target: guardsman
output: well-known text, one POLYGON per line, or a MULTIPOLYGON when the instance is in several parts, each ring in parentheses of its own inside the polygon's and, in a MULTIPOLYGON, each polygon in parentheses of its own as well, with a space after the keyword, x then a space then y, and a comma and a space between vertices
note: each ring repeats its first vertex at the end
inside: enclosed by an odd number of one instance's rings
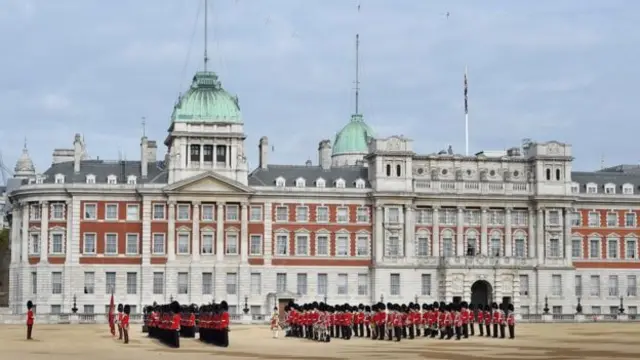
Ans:
POLYGON ((276 340, 279 336, 279 327, 280 329, 279 322, 279 313, 277 305, 273 310, 270 321, 270 329, 272 332, 272 337, 276 340))
POLYGON ((27 307, 27 316, 26 320, 27 330, 27 340, 32 340, 32 333, 34 322, 34 315, 33 308, 34 306, 31 300, 28 300, 26 305, 27 307))
POLYGON ((167 344, 175 348, 180 348, 180 338, 181 316, 181 309, 180 305, 176 300, 170 304, 169 308, 170 312, 169 328, 164 332, 167 340, 167 344))
POLYGON ((498 306, 496 302, 492 303, 492 313, 491 322, 493 326, 493 338, 497 338, 498 336, 499 329, 499 325, 501 322, 500 309, 499 311, 498 306))
POLYGON ((221 342, 220 346, 225 347, 229 346, 230 316, 228 312, 228 305, 226 301, 221 301, 220 306, 222 313, 221 312, 220 330, 221 342))
POLYGON ((486 333, 485 337, 490 337, 491 335, 491 327, 492 317, 491 308, 489 304, 487 304, 486 306, 485 304, 484 318, 484 322, 486 333))
POLYGON ((511 303, 509 303, 508 308, 507 323, 509 331, 509 339, 514 339, 515 337, 515 320, 514 305, 511 303))
POLYGON ((118 329, 118 333, 119 335, 118 340, 123 340, 123 333, 121 324, 123 315, 123 311, 124 309, 123 304, 118 304, 117 309, 118 312, 116 320, 117 325, 118 329))
POLYGON ((507 318, 507 312, 508 304, 506 303, 502 303, 499 310, 500 314, 500 338, 504 339, 505 337, 505 330, 507 318))
POLYGON ((456 340, 460 340, 463 334, 463 325, 462 308, 462 304, 454 304, 453 307, 454 307, 453 316, 454 320, 453 321, 453 325, 455 329, 455 332, 456 340))
POLYGON ((124 344, 128 344, 129 342, 129 324, 131 308, 128 304, 123 306, 123 314, 121 322, 121 325, 124 338, 124 344))
POLYGON ((445 323, 447 334, 447 340, 450 340, 454 335, 454 329, 455 311, 456 307, 453 303, 449 303, 446 308, 447 310, 447 315, 445 318, 445 323))
POLYGON ((477 319, 479 331, 479 336, 484 336, 484 310, 481 304, 480 306, 479 304, 477 314, 477 319))
MULTIPOLYGON (((440 327, 439 323, 440 319, 440 305, 438 302, 434 302, 433 305, 433 310, 432 308, 433 313, 432 317, 433 317, 431 338, 435 338, 438 334, 440 327)), ((441 310, 444 311, 444 309, 441 310)))
POLYGON ((440 328, 440 339, 444 339, 447 335, 448 333, 447 326, 447 322, 448 312, 447 305, 441 302, 440 305, 439 309, 440 309, 439 313, 438 324, 440 328))
POLYGON ((468 312, 469 316, 469 335, 474 337, 475 333, 475 325, 476 317, 475 304, 471 303, 469 306, 468 312))
POLYGON ((464 338, 468 338, 469 334, 469 323, 470 313, 468 307, 469 307, 467 302, 463 301, 460 305, 460 314, 462 326, 461 325, 462 335, 464 338))
POLYGON ((354 335, 357 337, 364 337, 365 335, 365 308, 364 304, 360 303, 358 306, 358 308, 355 319, 354 323, 355 323, 357 328, 354 328, 354 335))
MULTIPOLYGON (((429 323, 430 311, 430 307, 428 304, 424 303, 422 305, 422 310, 421 317, 420 321, 422 329, 422 333, 423 337, 428 337, 429 335, 429 323)), ((420 336, 420 334, 417 335, 420 336)))
POLYGON ((371 306, 367 305, 364 309, 363 316, 363 328, 365 332, 364 334, 361 334, 362 337, 371 338, 372 311, 371 306))

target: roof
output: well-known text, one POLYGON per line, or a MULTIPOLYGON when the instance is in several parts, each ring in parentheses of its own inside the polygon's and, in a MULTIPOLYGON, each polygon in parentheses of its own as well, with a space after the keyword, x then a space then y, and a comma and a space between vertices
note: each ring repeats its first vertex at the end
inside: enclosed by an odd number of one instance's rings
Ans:
POLYGON ((242 119, 237 96, 233 96, 223 89, 217 75, 213 72, 197 72, 194 77, 191 87, 185 95, 180 97, 179 101, 175 106, 171 118, 172 122, 187 122, 242 123, 242 119))
POLYGON ((348 166, 332 167, 326 170, 319 166, 301 165, 272 165, 270 163, 266 169, 258 168, 249 175, 248 182, 249 186, 275 186, 276 179, 280 177, 284 178, 286 182, 286 186, 295 186, 295 182, 298 178, 302 178, 306 180, 306 187, 315 187, 314 182, 319 178, 326 180, 326 187, 335 187, 335 181, 339 179, 344 179, 347 187, 352 187, 356 180, 361 179, 365 181, 366 187, 370 187, 368 180, 368 168, 361 166, 348 166))
POLYGON ((368 153, 368 139, 375 136, 375 135, 371 127, 364 121, 363 116, 359 114, 354 114, 351 118, 350 122, 337 134, 334 142, 332 155, 360 153, 364 154, 368 153))
MULTIPOLYGON (((609 171, 581 172, 572 172, 572 181, 581 185, 579 188, 580 193, 586 193, 586 185, 589 183, 593 183, 597 184, 599 189, 603 189, 606 184, 615 184, 617 190, 621 190, 624 184, 632 184, 635 192, 640 189, 640 171, 637 170, 633 171, 624 171, 621 167, 619 171, 609 171)), ((606 170, 612 170, 611 169, 604 169, 606 170)))
POLYGON ((140 161, 115 161, 93 160, 82 160, 80 166, 80 173, 74 173, 74 161, 57 163, 53 165, 43 173, 47 177, 42 181, 45 183, 55 183, 55 174, 61 174, 65 176, 65 183, 86 183, 86 175, 95 175, 95 183, 107 183, 107 177, 110 175, 117 175, 119 183, 126 183, 127 177, 131 175, 136 176, 136 183, 168 183, 168 173, 164 168, 164 162, 161 161, 149 163, 147 177, 142 179, 140 161))

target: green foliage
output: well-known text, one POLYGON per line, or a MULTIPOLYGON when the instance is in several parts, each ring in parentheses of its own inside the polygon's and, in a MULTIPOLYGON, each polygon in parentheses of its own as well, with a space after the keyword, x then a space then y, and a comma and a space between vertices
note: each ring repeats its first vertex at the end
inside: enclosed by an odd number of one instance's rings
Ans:
POLYGON ((10 245, 10 234, 9 229, 4 229, 0 230, 0 254, 3 253, 9 249, 10 245))

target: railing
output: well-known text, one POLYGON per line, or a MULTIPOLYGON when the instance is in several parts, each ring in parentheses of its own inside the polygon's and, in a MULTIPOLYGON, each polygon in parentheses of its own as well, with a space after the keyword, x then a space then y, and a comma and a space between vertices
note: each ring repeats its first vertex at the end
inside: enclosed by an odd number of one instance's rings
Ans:
POLYGON ((476 194, 481 194, 528 195, 530 192, 529 184, 525 183, 482 182, 447 181, 437 181, 416 179, 414 182, 414 191, 420 193, 453 193, 476 194))
POLYGON ((616 314, 548 314, 521 314, 521 322, 533 323, 552 322, 556 323, 565 322, 573 323, 574 322, 614 322, 629 321, 636 322, 640 321, 640 317, 636 314, 622 314, 624 315, 616 314))
MULTIPOLYGON (((108 323, 108 314, 100 313, 87 314, 83 313, 79 314, 61 313, 63 314, 36 314, 35 319, 35 323, 50 324, 104 324, 108 323)), ((264 314, 250 314, 247 319, 241 314, 230 314, 230 319, 232 323, 241 323, 262 324, 266 323, 268 316, 264 314)), ((0 324, 20 324, 24 323, 26 314, 0 314, 0 324)), ((143 314, 130 314, 130 322, 136 324, 141 324, 143 321, 143 314)))

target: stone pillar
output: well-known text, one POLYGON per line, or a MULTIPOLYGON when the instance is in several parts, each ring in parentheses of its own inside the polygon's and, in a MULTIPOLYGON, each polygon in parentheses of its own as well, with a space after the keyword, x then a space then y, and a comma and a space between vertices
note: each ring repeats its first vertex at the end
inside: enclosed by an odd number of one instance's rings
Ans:
POLYGON ((176 259, 176 238, 175 240, 176 233, 175 229, 176 209, 176 202, 171 200, 168 204, 168 223, 167 246, 167 257, 168 261, 172 261, 176 259))
MULTIPOLYGON (((264 230, 263 243, 264 261, 264 265, 266 269, 271 265, 272 257, 272 244, 273 228, 272 226, 273 222, 272 205, 271 201, 266 201, 264 204, 264 230)), ((263 282, 265 277, 263 274, 263 282)))
POLYGON ((22 252, 21 251, 23 245, 21 240, 20 231, 20 226, 22 219, 20 211, 23 211, 24 205, 21 203, 15 205, 14 210, 13 222, 11 227, 10 240, 11 264, 15 264, 19 263, 22 252))
MULTIPOLYGON (((199 261, 200 257, 200 201, 193 201, 192 204, 193 208, 192 225, 191 248, 191 257, 192 261, 199 261)), ((202 151, 201 154, 201 161, 202 159, 202 151)), ((202 166, 202 161, 199 165, 202 166)))
MULTIPOLYGON (((21 207, 22 215, 22 226, 20 240, 20 244, 21 256, 20 263, 28 264, 29 247, 30 243, 29 234, 29 216, 30 207, 28 202, 23 202, 21 207)), ((40 241, 40 246, 44 245, 42 238, 40 241)))
POLYGON ((545 212, 543 208, 539 208, 537 212, 536 223, 536 241, 537 249, 536 253, 538 261, 541 264, 544 260, 545 239, 544 232, 544 220, 545 212))
POLYGON ((404 235, 405 239, 405 248, 406 250, 404 254, 407 258, 411 259, 415 258, 415 234, 414 213, 413 209, 411 205, 405 205, 404 229, 405 229, 404 235))
POLYGON ((528 224, 527 247, 527 251, 526 258, 535 258, 535 227, 534 225, 536 220, 535 217, 535 213, 534 209, 529 209, 528 216, 528 224))
POLYGON ((199 164, 201 169, 204 168, 204 147, 201 143, 199 146, 200 150, 199 155, 200 153, 200 161, 199 159, 200 164, 199 164))
POLYGON ((71 200, 66 200, 65 204, 66 222, 66 233, 65 237, 66 242, 65 251, 65 263, 69 265, 72 261, 72 254, 75 249, 79 248, 80 243, 75 241, 78 240, 73 236, 72 232, 73 216, 73 208, 71 200))
POLYGON ((241 260, 243 263, 248 262, 249 245, 250 247, 249 241, 248 226, 249 222, 248 207, 247 203, 243 202, 241 205, 241 223, 240 246, 241 260))
POLYGON ((506 208, 505 211, 505 257, 513 257, 512 240, 512 208, 506 208))
POLYGON ((488 229, 488 210, 485 206, 481 210, 481 239, 480 244, 481 242, 480 248, 481 254, 489 256, 488 245, 488 233, 487 235, 488 229))
POLYGON ((439 221, 439 207, 433 207, 432 232, 433 232, 432 237, 433 235, 432 252, 433 256, 437 257, 441 257, 440 246, 439 221))
POLYGON ((384 232, 383 228, 384 218, 383 208, 380 204, 375 207, 375 211, 376 210, 374 219, 375 223, 375 232, 374 236, 375 250, 375 259, 377 264, 383 262, 384 252, 384 232))
POLYGON ((572 254, 571 247, 572 231, 572 227, 571 223, 573 210, 574 209, 566 208, 564 210, 564 220, 563 218, 564 224, 563 240, 564 248, 564 256, 565 262, 568 266, 572 266, 572 254))
POLYGON ((44 264, 48 263, 49 243, 48 229, 49 217, 49 203, 45 201, 41 203, 41 218, 40 253, 40 263, 44 264))
POLYGON ((456 239, 456 256, 460 257, 465 255, 464 250, 464 207, 458 207, 457 212, 457 216, 456 239))
POLYGON ((216 223, 216 244, 215 242, 216 250, 216 261, 223 261, 224 257, 224 208, 225 204, 221 202, 217 202, 216 223))

